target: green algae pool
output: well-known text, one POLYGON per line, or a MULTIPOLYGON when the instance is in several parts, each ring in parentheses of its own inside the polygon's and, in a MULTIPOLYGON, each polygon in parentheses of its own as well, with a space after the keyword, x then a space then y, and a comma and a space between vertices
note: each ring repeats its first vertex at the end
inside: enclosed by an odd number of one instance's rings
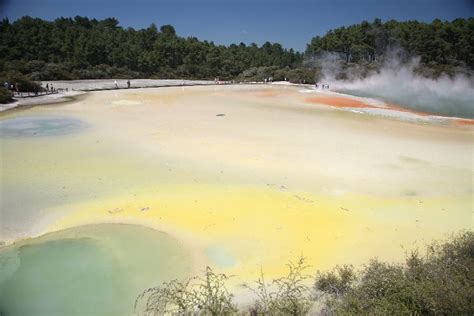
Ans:
POLYGON ((138 294, 147 288, 175 278, 181 279, 191 273, 191 260, 181 245, 174 239, 163 233, 142 226, 114 224, 98 224, 78 227, 49 234, 0 249, 0 315, 129 315, 133 314, 134 302, 138 294))

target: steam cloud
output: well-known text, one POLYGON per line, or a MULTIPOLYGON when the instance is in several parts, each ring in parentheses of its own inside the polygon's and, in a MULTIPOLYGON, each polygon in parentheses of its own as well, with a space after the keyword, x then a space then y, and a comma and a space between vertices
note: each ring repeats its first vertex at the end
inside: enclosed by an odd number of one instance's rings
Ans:
POLYGON ((364 97, 375 97, 389 102, 393 102, 413 110, 441 115, 468 118, 474 118, 474 80, 464 75, 458 75, 452 78, 444 75, 435 80, 415 74, 415 70, 419 65, 419 58, 413 58, 409 63, 403 63, 394 55, 386 60, 378 71, 370 74, 364 78, 357 77, 360 73, 360 69, 355 68, 357 74, 349 72, 346 80, 337 80, 337 75, 341 70, 340 55, 327 54, 322 58, 318 58, 324 80, 330 83, 333 90, 364 97))

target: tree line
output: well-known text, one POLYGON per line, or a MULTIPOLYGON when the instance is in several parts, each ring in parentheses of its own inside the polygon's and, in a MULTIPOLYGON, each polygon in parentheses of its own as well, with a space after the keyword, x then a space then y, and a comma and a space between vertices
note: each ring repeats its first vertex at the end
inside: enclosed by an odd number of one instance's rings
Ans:
POLYGON ((122 77, 209 79, 216 77, 227 79, 234 78, 245 70, 253 67, 272 66, 294 68, 301 63, 303 54, 290 49, 285 49, 280 44, 267 42, 260 46, 253 43, 249 45, 242 43, 225 46, 206 41, 201 41, 194 37, 179 37, 172 25, 162 25, 159 30, 154 23, 145 29, 121 28, 117 19, 111 18, 100 20, 77 16, 73 18, 59 18, 51 22, 26 16, 11 23, 7 18, 0 23, 0 71, 16 71, 28 75, 34 80, 75 79, 122 77))
POLYGON ((463 19, 459 18, 452 21, 443 21, 436 19, 429 23, 414 21, 399 22, 394 20, 383 22, 377 18, 371 23, 366 21, 346 27, 342 27, 329 31, 326 35, 314 37, 307 46, 305 53, 306 61, 317 61, 323 58, 327 52, 334 54, 343 67, 348 67, 356 65, 364 65, 362 71, 377 69, 386 59, 395 57, 402 62, 406 62, 415 57, 420 57, 420 72, 425 75, 435 77, 443 73, 451 75, 461 72, 471 76, 474 65, 474 18, 463 19))
POLYGON ((172 78, 195 79, 234 79, 244 81, 262 80, 271 76, 276 80, 285 80, 311 83, 322 79, 321 62, 327 53, 334 55, 343 70, 356 67, 362 75, 379 67, 388 56, 387 52, 398 50, 402 59, 407 60, 415 55, 421 57, 421 66, 429 70, 426 75, 436 76, 442 73, 451 74, 462 71, 470 75, 474 66, 474 18, 458 19, 443 22, 437 19, 428 24, 416 21, 399 22, 392 20, 385 22, 378 19, 328 31, 324 36, 316 36, 308 44, 305 53, 283 48, 280 43, 244 44, 218 45, 211 41, 202 41, 194 37, 180 37, 171 25, 162 25, 159 29, 154 23, 143 29, 126 28, 119 26, 119 21, 113 17, 99 20, 78 16, 71 18, 60 18, 50 21, 26 16, 12 22, 5 18, 0 23, 0 78, 12 81, 119 78, 172 78))

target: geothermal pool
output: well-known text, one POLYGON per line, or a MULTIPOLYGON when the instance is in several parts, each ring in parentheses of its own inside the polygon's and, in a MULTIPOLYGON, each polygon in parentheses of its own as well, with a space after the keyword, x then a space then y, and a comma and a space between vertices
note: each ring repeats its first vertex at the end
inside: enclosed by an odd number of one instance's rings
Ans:
POLYGON ((364 113, 366 101, 294 86, 229 86, 144 89, 94 92, 70 103, 36 107, 3 113, 0 119, 1 182, 0 211, 0 313, 45 315, 64 314, 131 315, 136 295, 146 288, 176 278, 185 278, 198 273, 208 265, 220 272, 235 275, 229 283, 244 297, 239 284, 257 279, 262 266, 268 279, 285 273, 285 262, 306 256, 314 271, 328 269, 337 264, 361 265, 376 256, 383 260, 400 261, 405 252, 463 229, 472 229, 474 128, 471 121, 445 119, 401 111, 391 106, 386 109, 375 101, 364 113))

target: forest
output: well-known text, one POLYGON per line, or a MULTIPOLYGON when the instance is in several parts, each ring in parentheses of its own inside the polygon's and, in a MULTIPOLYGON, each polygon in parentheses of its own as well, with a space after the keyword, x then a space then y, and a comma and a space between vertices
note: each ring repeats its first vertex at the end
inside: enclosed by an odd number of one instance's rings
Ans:
POLYGON ((457 19, 450 22, 443 22, 436 18, 431 24, 422 23, 417 21, 399 22, 392 20, 382 23, 381 19, 376 19, 371 23, 364 21, 359 24, 331 30, 323 37, 315 36, 307 46, 306 55, 317 54, 323 52, 335 52, 340 53, 346 62, 373 62, 386 53, 388 49, 398 47, 404 49, 408 56, 420 56, 423 63, 433 64, 474 67, 474 18, 467 19, 457 19))
POLYGON ((1 39, 0 48, 0 66, 2 72, 15 71, 28 75, 34 80, 111 78, 118 77, 211 79, 218 77, 229 79, 252 67, 271 66, 294 68, 302 62, 302 53, 284 49, 280 44, 268 42, 259 47, 255 44, 247 45, 242 43, 225 46, 206 41, 201 41, 194 37, 180 38, 172 25, 162 25, 159 30, 154 23, 145 29, 122 28, 114 17, 100 20, 78 17, 72 18, 60 18, 50 22, 36 18, 24 17, 12 23, 4 19, 0 26, 1 39))
POLYGON ((461 73, 471 77, 474 64, 474 18, 467 19, 456 19, 450 22, 436 19, 429 24, 415 21, 398 22, 394 20, 390 20, 384 23, 379 19, 375 19, 372 23, 365 21, 359 24, 328 31, 326 35, 314 37, 307 46, 305 54, 305 61, 307 65, 318 65, 318 60, 326 58, 329 52, 333 60, 340 62, 344 68, 356 65, 366 66, 358 69, 362 76, 369 70, 376 69, 388 59, 396 57, 400 62, 407 62, 415 58, 420 58, 419 73, 427 77, 437 77, 442 74, 453 75, 461 73))
POLYGON ((450 75, 460 72, 470 75, 474 66, 474 18, 453 20, 444 22, 437 19, 429 23, 413 21, 399 22, 392 20, 383 22, 379 19, 329 31, 323 36, 316 36, 308 44, 304 53, 284 48, 281 44, 266 42, 260 46, 254 43, 221 45, 191 37, 179 37, 172 25, 162 25, 159 29, 154 23, 145 29, 123 28, 115 18, 100 20, 77 16, 73 18, 60 18, 50 21, 26 16, 12 22, 4 18, 0 23, 0 78, 11 81, 34 80, 51 80, 121 78, 148 78, 219 79, 244 81, 261 80, 272 75, 277 80, 303 81, 309 83, 321 79, 321 62, 329 54, 342 65, 341 78, 345 78, 345 70, 358 66, 362 76, 368 70, 376 70, 386 58, 388 52, 397 50, 402 59, 407 60, 415 56, 421 57, 422 73, 428 76, 438 76, 443 73, 450 75))

